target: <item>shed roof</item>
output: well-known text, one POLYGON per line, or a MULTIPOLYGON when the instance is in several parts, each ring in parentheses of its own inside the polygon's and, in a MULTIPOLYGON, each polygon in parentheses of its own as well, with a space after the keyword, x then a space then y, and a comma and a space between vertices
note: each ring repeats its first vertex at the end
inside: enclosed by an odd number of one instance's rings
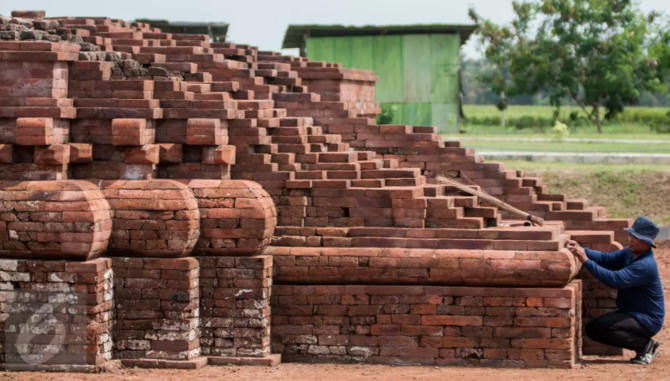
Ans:
POLYGON ((171 22, 167 20, 145 19, 138 19, 135 21, 147 23, 152 27, 160 28, 163 33, 197 34, 207 34, 213 37, 225 37, 229 28, 229 24, 224 22, 171 22))
POLYGON ((471 35, 478 27, 478 25, 468 24, 419 24, 415 25, 396 25, 376 26, 372 25, 362 26, 322 25, 289 25, 285 35, 282 48, 298 48, 302 46, 306 38, 311 37, 365 36, 380 35, 430 34, 459 34, 461 38, 461 44, 465 43, 471 35))

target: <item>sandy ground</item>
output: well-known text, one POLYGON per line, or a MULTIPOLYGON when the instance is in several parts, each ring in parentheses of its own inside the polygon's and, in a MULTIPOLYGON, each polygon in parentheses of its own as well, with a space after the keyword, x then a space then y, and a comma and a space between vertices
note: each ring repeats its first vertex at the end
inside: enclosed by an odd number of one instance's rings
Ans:
MULTIPOLYGON (((484 380, 507 381, 555 381, 578 380, 611 381, 619 380, 642 381, 670 380, 670 330, 665 329, 656 337, 665 343, 661 348, 659 355, 654 364, 647 366, 634 365, 627 362, 633 353, 628 351, 624 357, 604 358, 586 357, 576 369, 567 370, 559 369, 493 369, 452 367, 448 368, 428 367, 400 367, 365 365, 329 365, 281 364, 274 368, 252 367, 207 367, 193 371, 124 369, 116 372, 96 375, 38 373, 16 373, 0 372, 0 381, 19 380, 44 381, 89 380, 101 381, 122 380, 165 380, 184 381, 207 380, 262 381, 297 380, 350 380, 354 381, 365 380, 401 381, 420 380, 448 380, 467 381, 484 380)), ((656 256, 666 290, 670 289, 670 245, 664 245, 664 249, 656 250, 656 256)), ((666 298, 666 308, 670 306, 669 298, 666 298)))

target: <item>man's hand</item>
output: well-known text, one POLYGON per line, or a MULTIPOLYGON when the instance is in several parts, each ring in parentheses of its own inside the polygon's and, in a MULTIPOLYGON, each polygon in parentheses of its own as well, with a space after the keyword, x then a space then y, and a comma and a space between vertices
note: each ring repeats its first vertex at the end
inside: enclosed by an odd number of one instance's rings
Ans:
POLYGON ((584 250, 576 241, 572 240, 569 240, 566 244, 566 248, 571 251, 572 254, 579 259, 581 263, 587 262, 588 258, 584 250))

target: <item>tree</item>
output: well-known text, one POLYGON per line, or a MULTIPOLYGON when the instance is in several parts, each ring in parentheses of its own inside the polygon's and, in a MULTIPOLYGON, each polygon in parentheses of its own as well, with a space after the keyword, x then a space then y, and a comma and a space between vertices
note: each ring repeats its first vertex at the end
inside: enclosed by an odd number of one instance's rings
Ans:
POLYGON ((479 32, 485 51, 485 56, 499 68, 497 75, 479 78, 488 84, 496 94, 506 93, 509 97, 524 94, 532 95, 543 92, 549 96, 551 105, 558 110, 565 99, 572 99, 596 125, 602 134, 602 118, 612 118, 628 105, 636 103, 642 91, 665 92, 670 68, 670 32, 667 19, 655 12, 645 16, 631 0, 532 0, 513 3, 515 17, 511 25, 499 26, 481 17, 474 9, 470 9, 470 17, 481 26, 479 32), (511 79, 503 81, 506 71, 511 79), (607 111, 603 117, 600 107, 607 111))

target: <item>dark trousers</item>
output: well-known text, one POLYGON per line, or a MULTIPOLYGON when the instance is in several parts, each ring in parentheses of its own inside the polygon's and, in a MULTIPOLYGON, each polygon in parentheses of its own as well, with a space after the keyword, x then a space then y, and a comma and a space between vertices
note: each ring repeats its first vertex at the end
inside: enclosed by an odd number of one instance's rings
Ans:
POLYGON ((607 345, 632 350, 638 353, 645 353, 650 351, 653 344, 652 338, 653 334, 631 315, 625 312, 619 310, 607 313, 591 321, 586 325, 585 332, 588 337, 593 340, 607 345))

